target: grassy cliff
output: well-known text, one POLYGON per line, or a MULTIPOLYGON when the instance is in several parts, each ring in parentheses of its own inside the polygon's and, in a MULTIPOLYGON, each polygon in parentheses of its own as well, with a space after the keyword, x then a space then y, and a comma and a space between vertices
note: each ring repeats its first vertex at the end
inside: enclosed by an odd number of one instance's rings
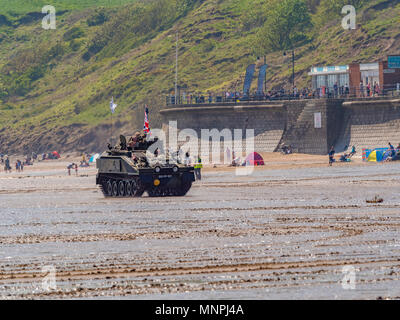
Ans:
MULTIPOLYGON (((115 117, 115 135, 122 131, 127 133, 142 127, 144 102, 150 105, 150 125, 156 128, 160 123, 159 110, 164 106, 165 94, 173 92, 175 63, 175 33, 179 32, 179 85, 192 91, 215 91, 229 89, 242 85, 246 65, 255 62, 260 53, 255 49, 259 31, 263 27, 270 0, 162 0, 147 1, 135 0, 56 0, 52 2, 57 11, 57 30, 45 30, 41 28, 43 15, 40 8, 48 2, 39 0, 0 1, 0 152, 25 152, 58 149, 62 151, 79 150, 102 150, 109 138, 111 128, 109 102, 112 95, 118 105, 115 117)), ((309 5, 314 26, 309 33, 309 40, 296 49, 296 80, 299 87, 309 85, 308 71, 312 65, 339 64, 361 61, 375 61, 400 51, 400 4, 395 0, 361 1, 357 16, 358 30, 344 31, 341 26, 340 12, 324 6, 324 0, 309 0, 309 5)), ((268 71, 267 78, 269 88, 287 85, 291 76, 290 57, 284 57, 281 51, 267 54, 268 71)))

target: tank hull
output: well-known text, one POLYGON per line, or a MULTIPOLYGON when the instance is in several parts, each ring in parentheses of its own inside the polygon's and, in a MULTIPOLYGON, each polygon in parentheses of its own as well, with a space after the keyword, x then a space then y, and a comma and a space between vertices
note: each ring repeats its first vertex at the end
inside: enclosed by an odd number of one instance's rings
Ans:
POLYGON ((103 155, 97 160, 98 172, 96 178, 96 184, 99 185, 105 197, 141 197, 146 191, 150 197, 183 196, 188 192, 191 187, 193 181, 195 181, 194 168, 175 164, 168 164, 142 167, 137 165, 132 159, 132 154, 118 155, 117 156, 103 155))

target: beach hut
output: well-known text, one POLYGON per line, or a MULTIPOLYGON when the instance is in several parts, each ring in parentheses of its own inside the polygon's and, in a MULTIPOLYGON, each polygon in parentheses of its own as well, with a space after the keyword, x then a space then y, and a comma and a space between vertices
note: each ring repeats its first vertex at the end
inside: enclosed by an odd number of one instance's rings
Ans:
POLYGON ((245 161, 247 165, 253 165, 255 166, 264 165, 264 162, 262 156, 256 152, 252 152, 247 156, 245 161))

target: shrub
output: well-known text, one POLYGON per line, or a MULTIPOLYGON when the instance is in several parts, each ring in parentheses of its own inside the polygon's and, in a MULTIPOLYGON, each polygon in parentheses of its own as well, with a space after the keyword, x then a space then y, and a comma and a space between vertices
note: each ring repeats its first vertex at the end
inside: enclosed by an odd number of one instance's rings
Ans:
POLYGON ((263 27, 257 35, 257 44, 260 55, 261 54, 282 50, 292 49, 308 38, 307 37, 306 32, 312 25, 310 12, 304 0, 274 0, 268 13, 266 22, 263 27))
POLYGON ((80 38, 84 36, 84 32, 81 28, 77 27, 73 27, 73 28, 69 30, 64 34, 63 39, 66 41, 70 41, 74 39, 80 38))
POLYGON ((56 59, 61 57, 65 52, 65 50, 62 44, 60 43, 58 43, 50 49, 47 53, 44 58, 45 61, 43 62, 47 62, 53 59, 56 59))
POLYGON ((34 67, 29 68, 27 74, 30 80, 33 81, 37 80, 43 77, 46 71, 46 69, 45 65, 38 65, 34 67))
POLYGON ((87 19, 87 22, 88 26, 96 26, 101 25, 108 21, 109 19, 109 17, 103 8, 101 8, 101 9, 97 11, 91 16, 87 19))
POLYGON ((81 45, 81 43, 80 42, 73 39, 70 43, 69 46, 70 47, 72 51, 78 51, 81 45))

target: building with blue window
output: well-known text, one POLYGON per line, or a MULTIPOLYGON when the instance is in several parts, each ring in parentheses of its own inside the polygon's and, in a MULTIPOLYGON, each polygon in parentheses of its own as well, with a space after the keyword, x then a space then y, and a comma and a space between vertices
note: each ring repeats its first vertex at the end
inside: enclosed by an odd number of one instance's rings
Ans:
POLYGON ((313 67, 308 75, 312 77, 312 86, 313 90, 322 88, 326 88, 333 89, 336 83, 339 87, 344 86, 342 87, 349 86, 349 65, 343 65, 341 66, 335 66, 313 67))
POLYGON ((370 63, 353 63, 348 65, 334 66, 328 66, 312 67, 308 75, 312 77, 312 86, 313 90, 320 90, 324 94, 328 92, 332 93, 336 83, 340 93, 342 88, 348 87, 349 91, 352 96, 363 97, 370 95, 380 94, 389 92, 395 90, 400 87, 400 55, 387 56, 389 58, 385 61, 370 63))

